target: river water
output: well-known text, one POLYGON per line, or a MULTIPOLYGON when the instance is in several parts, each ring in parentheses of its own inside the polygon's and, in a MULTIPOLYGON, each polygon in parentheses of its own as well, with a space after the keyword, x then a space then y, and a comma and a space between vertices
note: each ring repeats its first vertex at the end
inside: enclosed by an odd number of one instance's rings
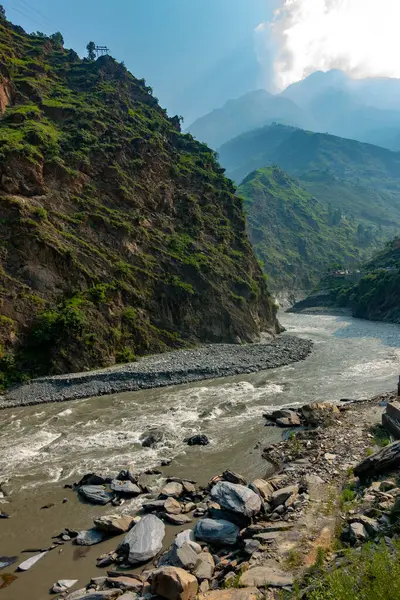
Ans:
MULTIPOLYGON (((63 527, 89 528, 93 516, 111 510, 80 504, 72 491, 63 489, 64 484, 78 480, 80 475, 89 471, 114 472, 133 463, 135 471, 159 465, 162 458, 172 458, 172 463, 164 473, 187 476, 203 483, 224 468, 237 469, 249 478, 264 475, 266 467, 260 455, 263 447, 280 439, 281 431, 264 427, 263 412, 273 406, 295 406, 310 402, 366 397, 395 388, 400 370, 400 326, 335 316, 283 314, 279 317, 289 333, 312 339, 315 345, 312 354, 306 361, 264 372, 181 386, 63 403, 5 410, 0 413, 0 481, 8 481, 10 503, 0 507, 11 514, 10 520, 0 520, 0 555, 19 554, 23 547, 44 547, 63 527), (163 438, 156 449, 141 448, 141 438, 152 429, 163 431, 163 438), (183 439, 196 432, 206 433, 212 443, 206 447, 187 448, 183 439), (54 501, 55 507, 41 510, 41 506, 54 501), (65 505, 61 502, 64 496, 69 500, 65 505)), ((99 575, 94 566, 94 558, 106 549, 114 548, 115 542, 91 549, 87 553, 66 545, 62 557, 55 551, 49 554, 29 572, 19 575, 16 581, 0 592, 0 600, 11 600, 22 597, 27 588, 31 600, 44 598, 49 587, 57 578, 82 578, 81 585, 91 576, 99 575)), ((25 553, 20 560, 30 557, 25 553)))

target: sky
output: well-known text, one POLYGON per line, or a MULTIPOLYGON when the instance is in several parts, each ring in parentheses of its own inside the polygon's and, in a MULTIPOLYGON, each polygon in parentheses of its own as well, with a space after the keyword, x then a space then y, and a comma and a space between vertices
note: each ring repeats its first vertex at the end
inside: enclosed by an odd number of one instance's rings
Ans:
POLYGON ((400 37, 399 33, 400 13, 400 0, 281 0, 277 5, 275 16, 271 23, 266 22, 258 27, 258 37, 264 40, 265 54, 270 58, 272 45, 274 54, 274 83, 277 90, 283 89, 292 83, 300 80, 317 70, 341 69, 354 78, 379 77, 400 77, 400 37))
POLYGON ((74 48, 80 55, 84 55, 86 45, 90 39, 100 45, 107 45, 116 59, 123 62, 135 76, 145 79, 169 113, 183 115, 187 126, 196 118, 224 104, 230 99, 261 87, 276 92, 318 70, 341 69, 351 76, 357 78, 376 76, 400 77, 400 0, 15 0, 0 0, 10 20, 22 26, 29 32, 40 30, 48 34, 60 29, 65 39, 65 46, 74 48))
MULTIPOLYGON (((234 56, 249 39, 252 43, 255 27, 272 17, 272 0, 66 0, 0 0, 5 7, 8 18, 30 32, 39 30, 49 34, 59 29, 64 36, 66 47, 72 47, 81 55, 85 54, 85 46, 91 39, 100 45, 107 45, 116 59, 124 62, 134 75, 140 78, 144 77, 162 104, 172 113, 190 112, 190 103, 196 104, 196 98, 205 93, 203 88, 212 86, 213 68, 234 56)), ((222 102, 222 98, 204 100, 204 111, 217 107, 212 102, 222 102)), ((231 93, 227 84, 226 94, 231 93)))

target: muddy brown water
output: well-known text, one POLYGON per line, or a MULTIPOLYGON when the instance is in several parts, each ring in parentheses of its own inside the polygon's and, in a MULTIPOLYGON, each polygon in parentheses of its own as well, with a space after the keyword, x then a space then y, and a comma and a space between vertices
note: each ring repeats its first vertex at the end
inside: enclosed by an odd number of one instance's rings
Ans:
MULTIPOLYGON (((62 486, 78 480, 85 472, 96 470, 113 473, 133 462, 137 471, 159 465, 162 458, 172 458, 172 463, 163 473, 195 479, 201 486, 224 468, 236 469, 250 479, 265 475, 266 465, 260 456, 263 447, 280 439, 282 431, 264 427, 263 412, 273 406, 300 405, 311 401, 366 397, 395 388, 399 371, 400 345, 400 326, 369 322, 350 318, 319 315, 282 315, 281 319, 290 333, 313 339, 315 351, 306 361, 278 369, 201 383, 56 404, 0 411, 0 481, 7 481, 10 495, 0 509, 10 514, 10 520, 0 520, 0 555, 18 556, 17 562, 11 567, 0 570, 0 586, 2 574, 15 573, 15 566, 32 555, 20 553, 23 549, 48 547, 52 537, 65 528, 88 529, 96 515, 112 512, 132 512, 139 507, 135 500, 115 510, 81 503, 73 491, 62 486), (162 430, 165 437, 156 449, 141 448, 140 438, 153 427, 162 430), (189 448, 182 442, 186 436, 199 431, 210 436, 211 444, 203 448, 189 448), (40 507, 53 503, 47 510, 40 507)), ((17 579, 0 591, 0 600, 42 600, 49 597, 49 588, 58 579, 79 579, 76 589, 85 585, 90 578, 105 573, 95 567, 96 556, 115 548, 121 538, 115 538, 90 548, 79 548, 69 543, 49 553, 26 573, 16 573, 17 579)), ((168 527, 165 545, 169 545, 175 534, 184 528, 168 527)), ((150 482, 156 490, 161 483, 161 478, 154 477, 150 482)))

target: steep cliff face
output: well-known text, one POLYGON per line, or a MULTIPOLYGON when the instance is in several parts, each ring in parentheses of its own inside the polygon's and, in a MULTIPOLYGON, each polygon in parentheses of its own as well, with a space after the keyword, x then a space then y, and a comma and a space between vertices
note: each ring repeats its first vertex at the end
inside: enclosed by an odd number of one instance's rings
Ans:
POLYGON ((225 178, 212 150, 187 135, 181 135, 178 117, 169 118, 143 80, 136 80, 123 65, 106 56, 92 63, 52 43, 49 39, 32 36, 4 21, 0 21, 0 114, 0 312, 0 364, 5 384, 23 372, 30 374, 84 369, 131 359, 135 356, 201 341, 253 341, 261 330, 279 331, 275 308, 246 235, 242 204, 235 195, 232 183, 225 178))

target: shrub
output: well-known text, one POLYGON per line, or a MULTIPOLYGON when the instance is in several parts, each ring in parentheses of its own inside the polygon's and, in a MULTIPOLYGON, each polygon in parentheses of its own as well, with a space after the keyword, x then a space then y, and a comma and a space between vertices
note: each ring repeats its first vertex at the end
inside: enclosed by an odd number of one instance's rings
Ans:
POLYGON ((116 362, 120 364, 123 363, 135 362, 135 355, 131 348, 127 347, 126 347, 116 353, 116 362))
POLYGON ((400 596, 400 541, 393 541, 393 550, 389 549, 382 540, 378 545, 370 544, 365 545, 361 550, 351 550, 346 555, 346 565, 325 576, 322 580, 318 581, 314 590, 307 594, 308 600, 398 600, 400 596))

